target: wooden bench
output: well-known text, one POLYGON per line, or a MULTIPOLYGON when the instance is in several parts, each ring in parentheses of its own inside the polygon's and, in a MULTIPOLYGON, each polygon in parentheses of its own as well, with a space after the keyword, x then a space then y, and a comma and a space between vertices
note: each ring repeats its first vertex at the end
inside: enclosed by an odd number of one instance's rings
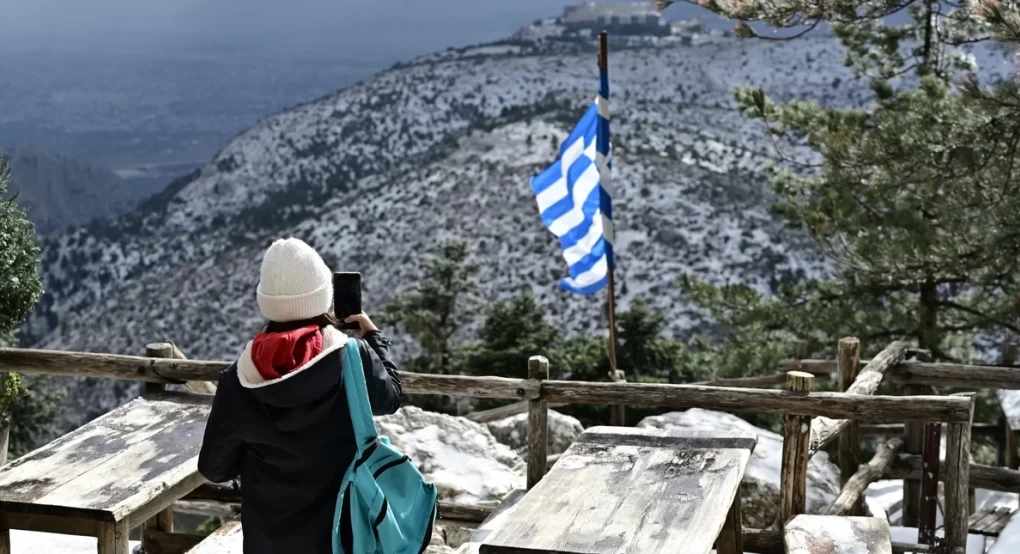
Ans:
POLYGON ((871 517, 858 517, 799 515, 789 519, 784 528, 785 554, 837 554, 847 552, 858 554, 892 554, 891 530, 886 519, 871 517))
POLYGON ((165 393, 134 400, 35 451, 0 468, 0 554, 10 554, 10 529, 16 529, 97 537, 99 554, 129 554, 129 530, 146 522, 157 532, 172 533, 172 504, 205 482, 197 470, 197 459, 212 397, 165 393))
MULTIPOLYGON (((223 526, 200 542, 191 549, 187 550, 186 554, 241 554, 243 550, 243 532, 241 523, 237 521, 231 521, 223 526)), ((500 511, 514 505, 523 494, 522 489, 511 492, 506 498, 481 525, 480 530, 488 525, 492 526, 499 517, 500 511)), ((479 533, 477 529, 472 536, 471 543, 467 543, 457 550, 457 554, 468 553, 477 554, 477 543, 474 542, 479 533), (474 548, 470 549, 473 542, 474 548)))
POLYGON ((969 533, 995 537, 999 535, 1011 518, 1018 511, 1005 507, 991 507, 976 512, 969 517, 968 522, 969 533))
POLYGON ((614 554, 618 552, 706 554, 715 546, 719 554, 743 553, 739 486, 757 439, 752 435, 724 436, 703 432, 683 432, 641 428, 597 427, 586 430, 561 457, 549 473, 516 504, 483 540, 479 548, 480 554, 614 554))

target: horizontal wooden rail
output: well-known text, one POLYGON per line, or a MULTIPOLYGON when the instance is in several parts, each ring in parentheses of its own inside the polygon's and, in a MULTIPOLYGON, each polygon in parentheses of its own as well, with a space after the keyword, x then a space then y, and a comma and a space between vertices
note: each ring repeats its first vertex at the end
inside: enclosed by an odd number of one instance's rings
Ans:
MULTIPOLYGON (((206 483, 184 497, 183 501, 199 501, 229 504, 236 504, 241 503, 241 492, 239 486, 235 484, 218 484, 206 483)), ((494 506, 460 504, 444 501, 439 501, 439 513, 441 518, 472 523, 480 523, 492 513, 494 506)))
MULTIPOLYGON (((528 401, 515 402, 515 403, 487 410, 469 413, 464 415, 465 418, 479 423, 486 423, 503 419, 522 414, 527 413, 528 409, 528 401)), ((561 407, 564 404, 548 404, 549 409, 561 407)))
POLYGON ((972 399, 944 396, 865 396, 831 392, 807 393, 792 393, 784 390, 735 388, 638 383, 608 383, 561 381, 545 381, 542 385, 542 397, 548 401, 576 404, 615 404, 625 402, 629 405, 651 406, 673 408, 699 408, 741 412, 772 413, 815 416, 872 421, 885 420, 967 422, 972 399))
POLYGON ((7 371, 15 371, 25 373, 43 373, 55 375, 113 378, 165 384, 181 384, 187 381, 218 381, 221 373, 233 362, 163 359, 125 355, 28 349, 0 348, 0 367, 7 371))
MULTIPOLYGON (((233 362, 163 359, 123 355, 24 349, 0 348, 0 368, 6 371, 123 379, 154 383, 179 384, 189 381, 218 381, 221 373, 233 362)), ((429 394, 486 398, 528 399, 539 397, 540 384, 536 381, 530 380, 452 375, 438 375, 400 372, 403 392, 411 394, 429 394)))
MULTIPOLYGON (((1020 390, 1020 369, 1013 367, 905 361, 891 367, 887 376, 894 381, 904 383, 945 387, 982 388, 1020 390)), ((815 374, 827 374, 835 372, 837 368, 837 360, 787 360, 779 363, 782 371, 804 371, 815 374)))
MULTIPOLYGON (((827 392, 804 394, 781 390, 638 383, 606 383, 571 381, 546 381, 451 375, 437 375, 400 372, 404 392, 410 394, 430 394, 487 398, 542 399, 550 403, 579 404, 620 404, 677 408, 698 408, 746 412, 792 414, 869 421, 924 421, 967 422, 973 399, 958 397, 924 396, 866 396, 827 392)), ((0 369, 7 371, 129 379, 157 383, 179 383, 189 381, 218 380, 220 373, 231 363, 188 360, 161 359, 133 356, 23 349, 0 348, 0 369)))
MULTIPOLYGON (((905 424, 900 424, 879 423, 877 424, 860 424, 860 433, 864 435, 890 437, 894 437, 903 436, 905 429, 905 424)), ((1005 432, 1003 425, 992 423, 974 423, 972 426, 972 436, 977 437, 988 437, 999 439, 1005 432)))
POLYGON ((715 386, 739 388, 767 388, 785 383, 786 378, 784 373, 776 373, 767 375, 732 378, 719 378, 707 381, 692 383, 692 385, 707 386, 715 386))
MULTIPOLYGON (((1020 471, 1006 468, 972 463, 969 467, 968 487, 1007 492, 1020 492, 1020 471)), ((923 463, 921 455, 905 455, 901 454, 886 475, 890 479, 899 479, 920 480, 923 463)), ((939 479, 944 482, 946 473, 944 460, 940 465, 939 479)))

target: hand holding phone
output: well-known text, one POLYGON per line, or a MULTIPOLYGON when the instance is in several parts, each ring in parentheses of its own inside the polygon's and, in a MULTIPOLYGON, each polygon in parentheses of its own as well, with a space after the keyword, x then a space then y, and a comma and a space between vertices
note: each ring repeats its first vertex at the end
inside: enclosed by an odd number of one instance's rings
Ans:
POLYGON ((341 329, 361 330, 358 321, 347 322, 348 318, 362 313, 361 284, 361 274, 357 272, 335 272, 333 276, 334 298, 334 312, 338 320, 342 322, 341 329))
POLYGON ((358 329, 357 333, 359 337, 362 337, 369 332, 378 330, 378 329, 368 316, 366 313, 361 313, 350 316, 344 320, 344 322, 353 324, 355 329, 358 329))

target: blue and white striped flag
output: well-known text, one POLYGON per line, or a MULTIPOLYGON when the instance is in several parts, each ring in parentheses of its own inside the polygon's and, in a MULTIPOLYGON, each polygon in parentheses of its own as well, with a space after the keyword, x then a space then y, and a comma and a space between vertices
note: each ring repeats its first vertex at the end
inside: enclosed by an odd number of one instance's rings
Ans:
POLYGON ((601 70, 599 94, 560 148, 560 158, 540 174, 532 178, 531 183, 544 225, 559 238, 571 277, 561 279, 560 286, 567 291, 588 295, 599 291, 606 285, 610 268, 614 267, 612 210, 611 165, 609 130, 609 91, 607 73, 601 70))

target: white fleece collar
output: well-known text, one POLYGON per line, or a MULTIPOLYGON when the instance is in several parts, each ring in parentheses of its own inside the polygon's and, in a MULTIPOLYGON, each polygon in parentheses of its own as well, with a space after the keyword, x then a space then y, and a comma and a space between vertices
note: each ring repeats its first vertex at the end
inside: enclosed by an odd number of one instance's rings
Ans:
POLYGON ((288 379, 313 365, 329 354, 345 346, 349 339, 347 335, 332 326, 322 328, 323 347, 321 352, 308 362, 276 379, 266 380, 258 371, 252 359, 252 347, 253 341, 248 342, 238 362, 238 376, 240 383, 243 387, 251 389, 269 386, 288 379))

